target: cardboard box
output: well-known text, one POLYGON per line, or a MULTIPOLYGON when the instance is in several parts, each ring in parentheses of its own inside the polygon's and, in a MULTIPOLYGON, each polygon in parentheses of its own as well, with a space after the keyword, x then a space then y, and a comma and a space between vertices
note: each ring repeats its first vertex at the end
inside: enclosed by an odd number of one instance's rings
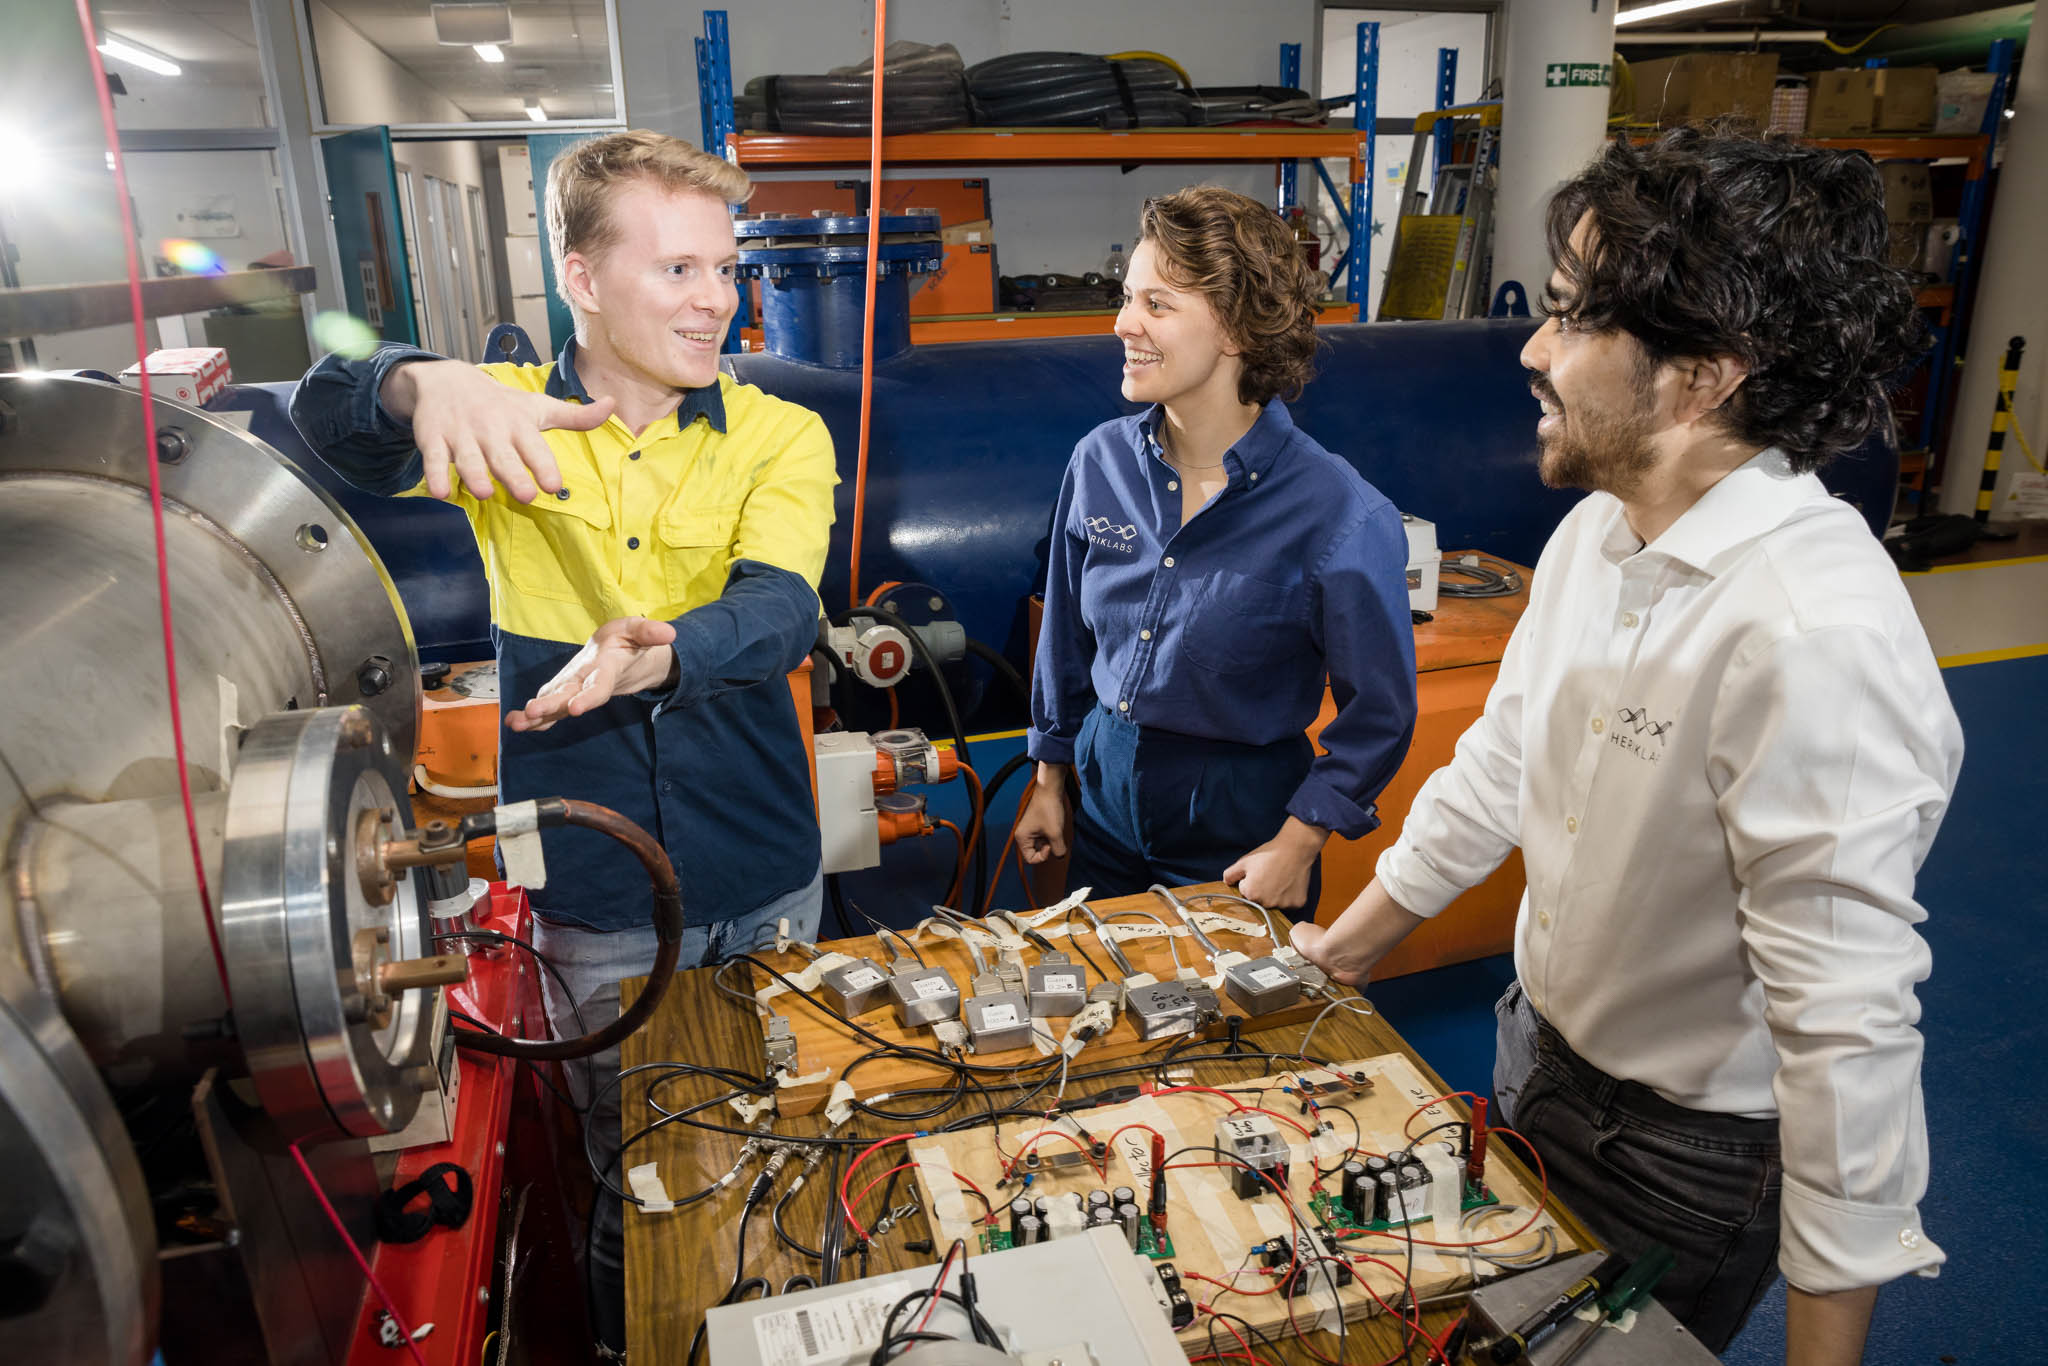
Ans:
POLYGON ((505 240, 511 288, 514 296, 544 295, 546 290, 543 256, 546 248, 541 239, 535 236, 509 236, 505 240))
POLYGON ((1668 127, 1729 115, 1752 120, 1759 128, 1767 126, 1772 116, 1772 97, 1779 61, 1776 53, 1694 53, 1631 65, 1636 88, 1636 121, 1668 127))
POLYGON ((941 241, 946 244, 970 244, 993 243, 992 224, 989 220, 984 219, 955 226, 941 227, 941 241))
POLYGON ((996 311, 998 298, 998 272, 994 243, 949 243, 944 246, 944 259, 939 271, 923 279, 911 296, 910 311, 913 317, 989 314, 996 311))
POLYGON ((1935 67, 1910 67, 1906 68, 1876 68, 1872 72, 1874 103, 1872 130, 1879 133, 1929 133, 1935 128, 1938 99, 1937 95, 1939 72, 1935 67))
POLYGON ((1934 132, 1938 135, 1974 136, 1981 133, 1985 115, 1998 78, 1992 73, 1964 69, 1940 74, 1937 80, 1937 105, 1934 132))
POLYGON ((120 373, 119 380, 125 387, 140 389, 142 365, 147 364, 152 397, 169 399, 196 406, 201 405, 221 391, 232 379, 226 350, 215 347, 162 349, 152 352, 145 361, 130 365, 120 373))
POLYGON ((528 146, 522 144, 499 148, 499 159, 508 234, 524 236, 538 236, 540 229, 528 146))
POLYGON ((1925 164, 1905 162, 1882 162, 1878 165, 1884 185, 1886 216, 1893 223, 1928 223, 1934 218, 1931 194, 1931 179, 1929 169, 1925 164))
POLYGON ((1875 84, 1870 70, 1846 69, 1816 73, 1809 78, 1810 97, 1806 130, 1810 137, 1854 137, 1867 135, 1872 131, 1875 112, 1875 84))

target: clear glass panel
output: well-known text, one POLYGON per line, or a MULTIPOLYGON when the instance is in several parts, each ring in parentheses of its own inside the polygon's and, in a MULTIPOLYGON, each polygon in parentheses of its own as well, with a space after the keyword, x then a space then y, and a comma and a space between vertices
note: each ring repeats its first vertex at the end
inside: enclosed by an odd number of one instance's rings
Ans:
POLYGON ((206 129, 268 127, 273 121, 266 96, 257 35, 250 0, 109 0, 95 7, 102 57, 109 76, 117 79, 115 104, 117 125, 124 129, 206 129))
POLYGON ((528 120, 534 108, 547 120, 621 118, 611 65, 609 21, 604 0, 523 0, 509 4, 464 4, 463 10, 489 11, 465 17, 485 27, 461 33, 438 28, 430 6, 422 0, 306 0, 326 121, 331 124, 385 124, 396 126, 528 120), (510 41, 484 45, 442 39, 487 36, 493 22, 502 22, 510 41))

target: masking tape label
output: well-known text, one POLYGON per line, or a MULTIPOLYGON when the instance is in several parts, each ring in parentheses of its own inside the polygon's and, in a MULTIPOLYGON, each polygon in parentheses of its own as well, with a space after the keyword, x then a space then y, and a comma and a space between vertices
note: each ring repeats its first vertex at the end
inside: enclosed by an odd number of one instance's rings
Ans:
POLYGON ((659 1176, 656 1163, 651 1162, 630 1168, 627 1174, 629 1189, 642 1201, 638 1207, 641 1213, 650 1214, 671 1211, 674 1207, 659 1176))

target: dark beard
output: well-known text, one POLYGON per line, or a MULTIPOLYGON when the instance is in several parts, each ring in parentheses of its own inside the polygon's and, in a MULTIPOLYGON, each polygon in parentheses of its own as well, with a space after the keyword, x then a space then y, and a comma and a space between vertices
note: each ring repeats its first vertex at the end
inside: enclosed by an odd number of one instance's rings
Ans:
MULTIPOLYGON (((1606 492, 1624 498, 1633 493, 1657 462, 1650 443, 1650 413, 1655 400, 1654 373, 1634 375, 1633 401, 1626 410, 1592 415, 1566 410, 1566 424, 1555 437, 1542 441, 1538 475, 1546 487, 1606 492)), ((1556 394, 1542 377, 1535 377, 1534 386, 1556 403, 1556 394)))

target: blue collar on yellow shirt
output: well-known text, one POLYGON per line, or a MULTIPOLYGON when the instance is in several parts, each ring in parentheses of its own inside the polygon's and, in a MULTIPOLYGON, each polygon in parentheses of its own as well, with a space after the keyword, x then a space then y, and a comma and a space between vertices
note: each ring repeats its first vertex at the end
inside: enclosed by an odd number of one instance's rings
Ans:
MULTIPOLYGON (((684 430, 700 415, 706 418, 712 428, 722 434, 726 432, 726 418, 720 383, 715 381, 704 388, 685 390, 676 415, 678 433, 684 430)), ((566 342, 543 390, 550 397, 590 402, 591 397, 575 371, 574 362, 576 343, 573 338, 566 342)))
MULTIPOLYGON (((1267 403, 1248 431, 1225 453, 1224 464, 1236 466, 1231 471, 1231 482, 1236 485, 1248 474, 1264 476, 1271 470, 1278 455, 1289 443, 1297 432, 1286 404, 1277 398, 1267 403)), ((1165 421, 1164 405, 1156 404, 1140 417, 1140 431, 1152 448, 1143 453, 1155 455, 1159 431, 1165 421)))

